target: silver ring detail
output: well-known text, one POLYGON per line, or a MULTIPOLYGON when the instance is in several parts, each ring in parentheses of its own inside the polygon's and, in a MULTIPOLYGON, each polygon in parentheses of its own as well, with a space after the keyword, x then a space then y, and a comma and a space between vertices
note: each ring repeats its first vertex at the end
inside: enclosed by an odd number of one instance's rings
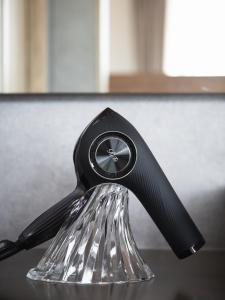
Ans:
MULTIPOLYGON (((136 146, 133 140, 128 136, 122 132, 118 131, 107 131, 97 136, 92 142, 89 148, 88 154, 89 162, 94 172, 99 176, 107 180, 109 180, 114 181, 125 177, 129 174, 130 174, 133 169, 134 169, 137 159, 137 157, 138 155, 136 146), (99 173, 98 170, 97 171, 93 162, 92 162, 90 153, 93 145, 94 145, 95 141, 99 139, 102 135, 112 134, 113 137, 114 137, 121 140, 125 143, 127 144, 126 141, 122 140, 120 137, 116 137, 116 134, 118 134, 125 137, 127 139, 132 143, 134 149, 135 155, 135 159, 132 168, 124 175, 113 178, 109 177, 107 177, 99 173), (114 135, 115 133, 115 136, 113 136, 114 135)), ((102 140, 106 140, 108 138, 106 138, 102 140)), ((130 161, 130 156, 129 158, 129 163, 130 161)), ((126 167, 122 169, 124 170, 126 167)), ((98 145, 97 149, 99 147, 98 145)), ((127 166, 129 164, 128 162, 127 166)), ((102 141, 101 142, 102 144, 102 141)), ((129 150, 130 152, 130 149, 129 150)), ((96 154, 96 151, 95 152, 96 154)))

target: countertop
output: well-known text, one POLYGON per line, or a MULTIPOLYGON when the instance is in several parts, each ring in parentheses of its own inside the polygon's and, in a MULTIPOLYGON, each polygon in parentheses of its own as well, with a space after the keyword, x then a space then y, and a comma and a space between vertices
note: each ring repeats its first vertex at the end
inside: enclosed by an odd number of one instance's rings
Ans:
POLYGON ((85 285, 44 283, 30 280, 26 278, 26 274, 30 268, 35 267, 41 257, 43 250, 39 249, 34 249, 29 251, 24 251, 4 261, 0 261, 0 300, 25 300, 30 299, 35 300, 56 299, 97 300, 105 300, 109 299, 124 300, 143 300, 147 299, 154 300, 225 300, 225 252, 221 251, 201 251, 197 254, 184 260, 179 260, 169 251, 164 251, 148 250, 142 251, 142 255, 153 271, 156 276, 153 280, 145 282, 129 284, 105 285, 85 285))

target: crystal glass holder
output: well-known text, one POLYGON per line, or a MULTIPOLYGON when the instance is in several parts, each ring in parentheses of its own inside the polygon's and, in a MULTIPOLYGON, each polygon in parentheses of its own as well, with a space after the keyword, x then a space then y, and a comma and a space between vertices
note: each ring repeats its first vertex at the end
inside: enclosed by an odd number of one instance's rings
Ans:
POLYGON ((53 282, 88 284, 123 283, 149 280, 155 276, 150 269, 144 262, 138 250, 132 234, 129 221, 128 204, 128 191, 124 186, 109 183, 99 185, 86 193, 79 201, 75 201, 72 207, 71 212, 37 266, 29 271, 27 275, 29 279, 53 282), (77 211, 83 206, 85 207, 77 219, 77 211))

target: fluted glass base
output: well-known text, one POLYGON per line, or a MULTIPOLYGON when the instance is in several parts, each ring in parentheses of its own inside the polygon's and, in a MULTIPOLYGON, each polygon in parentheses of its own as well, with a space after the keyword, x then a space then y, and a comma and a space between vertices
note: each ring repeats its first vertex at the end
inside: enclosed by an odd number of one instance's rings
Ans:
POLYGON ((69 283, 92 284, 134 282, 152 279, 154 275, 150 269, 143 261, 139 253, 130 228, 128 210, 128 192, 126 188, 117 184, 103 184, 94 188, 93 192, 88 192, 85 196, 88 202, 79 217, 74 221, 74 217, 77 207, 77 203, 73 208, 70 215, 67 219, 42 258, 37 267, 30 270, 27 275, 28 278, 35 280, 69 283))

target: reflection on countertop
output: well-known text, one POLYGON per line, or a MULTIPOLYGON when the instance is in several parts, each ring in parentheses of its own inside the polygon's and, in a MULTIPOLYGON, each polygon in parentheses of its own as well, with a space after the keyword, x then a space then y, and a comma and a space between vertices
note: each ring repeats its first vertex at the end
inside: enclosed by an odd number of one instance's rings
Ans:
POLYGON ((22 299, 47 300, 52 299, 56 300, 60 299, 95 300, 106 300, 111 299, 120 300, 145 300, 149 299, 154 300, 196 300, 200 299, 207 300, 220 300, 225 299, 225 252, 221 251, 214 252, 202 251, 197 254, 185 260, 179 260, 169 251, 146 250, 142 252, 145 260, 150 266, 156 275, 153 280, 145 282, 129 284, 93 285, 59 284, 51 283, 46 283, 30 280, 25 277, 28 270, 32 267, 36 265, 42 254, 43 250, 35 249, 34 250, 21 253, 4 261, 0 262, 0 300, 7 300, 22 299))

